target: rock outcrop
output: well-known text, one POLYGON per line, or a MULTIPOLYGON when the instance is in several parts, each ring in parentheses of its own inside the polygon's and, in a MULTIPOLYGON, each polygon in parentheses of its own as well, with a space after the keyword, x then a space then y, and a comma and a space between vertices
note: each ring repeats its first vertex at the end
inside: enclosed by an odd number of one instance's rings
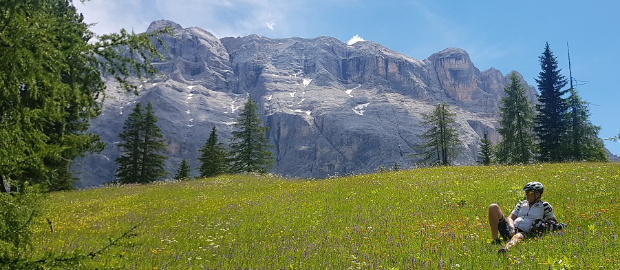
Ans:
MULTIPOLYGON (((163 37, 168 49, 168 61, 155 64, 165 76, 141 83, 139 95, 123 92, 110 80, 102 115, 92 122, 90 132, 99 134, 107 146, 102 153, 88 156, 75 162, 76 175, 81 179, 76 186, 83 187, 98 185, 113 180, 116 167, 115 160, 119 154, 116 146, 124 121, 136 102, 152 102, 160 127, 168 145, 167 170, 173 175, 183 158, 188 159, 195 176, 199 165, 198 157, 212 127, 216 125, 221 142, 227 144, 239 111, 249 93, 260 106, 260 115, 269 128, 268 137, 275 146, 272 150, 277 163, 271 172, 287 176, 321 178, 333 175, 357 174, 375 171, 381 166, 391 167, 395 164, 407 168, 416 160, 410 157, 421 143, 419 136, 428 128, 421 124, 424 114, 428 113, 439 103, 447 103, 457 115, 457 123, 464 150, 455 162, 459 164, 475 164, 480 137, 486 130, 497 143, 498 104, 509 77, 494 69, 479 72, 464 50, 453 48, 443 50, 422 61, 404 55, 369 41, 348 45, 332 37, 271 39, 254 35, 243 37, 219 39, 199 28, 183 28, 174 22, 156 21, 149 28, 148 32, 170 25, 176 37, 163 37)), ((535 98, 535 90, 528 86, 530 98, 535 98)))

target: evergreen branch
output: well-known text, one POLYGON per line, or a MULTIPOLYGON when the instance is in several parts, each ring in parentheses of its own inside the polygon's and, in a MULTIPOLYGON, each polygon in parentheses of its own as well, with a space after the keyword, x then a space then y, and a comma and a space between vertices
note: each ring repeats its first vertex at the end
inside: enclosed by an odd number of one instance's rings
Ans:
POLYGON ((38 269, 42 266, 45 266, 49 264, 60 264, 75 263, 86 258, 92 259, 103 253, 112 247, 117 246, 121 240, 132 237, 136 235, 134 232, 142 223, 134 225, 120 236, 112 240, 106 245, 98 250, 90 252, 86 254, 78 253, 74 252, 70 257, 54 257, 53 255, 33 261, 28 261, 22 258, 14 258, 0 257, 0 266, 7 266, 11 268, 19 266, 25 269, 38 269))

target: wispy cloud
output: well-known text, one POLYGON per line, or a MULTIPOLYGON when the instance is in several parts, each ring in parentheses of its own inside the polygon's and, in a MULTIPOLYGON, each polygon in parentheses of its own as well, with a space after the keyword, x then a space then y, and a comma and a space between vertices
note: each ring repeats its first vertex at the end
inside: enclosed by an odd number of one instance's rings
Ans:
POLYGON ((98 24, 91 29, 100 34, 115 32, 122 28, 133 29, 137 32, 145 31, 150 23, 154 20, 165 19, 174 21, 185 27, 197 26, 207 30, 219 37, 230 36, 240 36, 254 33, 259 34, 270 32, 276 30, 286 31, 287 21, 297 6, 297 1, 277 0, 176 0, 93 0, 82 3, 77 3, 76 6, 80 12, 84 13, 87 22, 98 24))

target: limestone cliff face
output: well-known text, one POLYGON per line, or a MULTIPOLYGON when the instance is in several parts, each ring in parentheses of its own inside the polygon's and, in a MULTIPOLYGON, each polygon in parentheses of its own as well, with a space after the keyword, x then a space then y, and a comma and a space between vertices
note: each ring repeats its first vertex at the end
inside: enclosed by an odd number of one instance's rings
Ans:
MULTIPOLYGON (((508 77, 493 69, 481 72, 475 67, 464 50, 452 48, 436 53, 422 61, 403 55, 372 42, 358 42, 350 46, 332 37, 273 39, 252 35, 244 37, 219 39, 199 28, 184 28, 173 22, 159 21, 152 24, 149 31, 170 25, 176 37, 163 37, 168 49, 168 61, 155 65, 165 76, 142 82, 139 95, 124 93, 110 81, 102 115, 92 123, 90 131, 100 135, 108 147, 100 154, 88 156, 75 162, 80 187, 97 185, 114 180, 115 160, 119 155, 116 143, 124 121, 136 102, 152 102, 163 134, 167 142, 169 159, 166 169, 173 175, 183 158, 188 159, 195 176, 199 165, 198 157, 212 127, 216 126, 221 141, 228 145, 232 127, 249 93, 260 106, 260 115, 269 128, 268 137, 275 146, 272 150, 277 161, 272 172, 286 176, 323 178, 328 176, 372 172, 383 166, 390 167, 396 164, 406 168, 415 162, 410 156, 421 143, 419 136, 428 128, 420 124, 424 114, 431 112, 438 103, 448 103, 451 111, 457 113, 457 123, 464 152, 457 160, 457 164, 474 164, 480 137, 486 131, 490 132, 492 141, 499 139, 495 130, 498 118, 498 104, 508 77)), ((529 94, 532 99, 536 93, 530 86, 529 94)))

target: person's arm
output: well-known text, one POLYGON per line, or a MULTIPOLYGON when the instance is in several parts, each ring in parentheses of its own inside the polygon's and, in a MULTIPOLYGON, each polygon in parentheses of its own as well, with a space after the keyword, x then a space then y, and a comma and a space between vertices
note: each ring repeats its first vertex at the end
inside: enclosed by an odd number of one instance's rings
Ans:
POLYGON ((517 217, 516 215, 511 213, 506 219, 507 223, 509 227, 513 232, 513 234, 515 230, 514 223, 514 219, 518 218, 517 217))

